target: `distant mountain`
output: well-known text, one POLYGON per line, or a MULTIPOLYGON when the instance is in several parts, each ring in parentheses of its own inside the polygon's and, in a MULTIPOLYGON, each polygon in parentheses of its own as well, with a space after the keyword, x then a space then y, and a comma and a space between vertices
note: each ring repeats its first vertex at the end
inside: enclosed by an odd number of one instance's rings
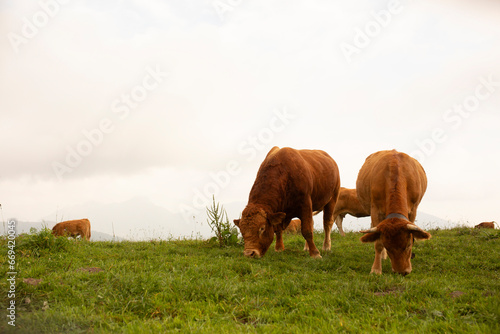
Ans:
MULTIPOLYGON (((57 223, 49 221, 35 222, 31 222, 17 221, 16 230, 17 234, 26 233, 30 233, 32 229, 36 229, 37 232, 46 227, 50 229, 57 223)), ((114 238, 112 235, 91 229, 91 241, 121 241, 125 239, 115 236, 114 238)), ((2 225, 1 229, 0 234, 5 234, 5 232, 2 225)))
MULTIPOLYGON (((198 210, 195 214, 186 216, 179 213, 174 213, 165 208, 156 205, 146 197, 138 197, 127 201, 107 204, 95 202, 90 202, 75 206, 63 208, 46 216, 41 222, 19 222, 19 233, 28 232, 32 226, 38 229, 44 226, 51 228, 55 225, 56 216, 58 221, 85 218, 89 219, 91 223, 92 236, 91 240, 113 240, 113 234, 117 238, 132 240, 166 239, 184 237, 198 237, 207 238, 214 235, 206 221, 205 209, 198 210)), ((457 224, 424 212, 419 212, 417 218, 417 224, 424 229, 439 228, 451 228, 457 224)), ((344 220, 343 225, 344 231, 357 231, 370 227, 370 217, 358 219, 348 215, 344 220)), ((222 203, 228 214, 228 219, 232 223, 233 219, 239 218, 247 203, 243 202, 222 203)), ((315 229, 323 230, 322 213, 314 217, 315 223, 315 229)), ((333 230, 337 229, 335 224, 333 230)))
MULTIPOLYGON (((16 223, 16 228, 17 234, 25 233, 29 233, 31 228, 33 228, 39 231, 43 228, 45 227, 50 228, 52 228, 54 224, 53 223, 37 222, 31 222, 17 221, 16 219, 17 225, 16 223)), ((2 225, 2 229, 0 233, 5 234, 5 232, 2 225)), ((9 221, 11 220, 10 218, 9 221)))
MULTIPOLYGON (((424 229, 429 229, 442 228, 440 229, 451 228, 458 225, 453 222, 445 220, 434 215, 419 211, 416 220, 416 224, 420 227, 424 229)), ((357 231, 370 228, 371 224, 371 217, 358 218, 348 215, 344 218, 343 227, 344 231, 357 231)), ((322 229, 322 217, 320 213, 319 215, 315 217, 315 229, 322 229)), ((333 230, 337 230, 335 223, 333 229, 333 230)))
MULTIPOLYGON (((91 221, 92 241, 125 240, 139 240, 162 239, 185 237, 198 237, 207 238, 213 235, 206 221, 205 211, 200 209, 194 218, 188 220, 179 213, 175 213, 154 204, 147 198, 138 197, 128 201, 117 203, 106 204, 94 202, 90 202, 80 205, 61 209, 47 216, 41 222, 18 222, 17 229, 18 233, 28 233, 32 227, 38 230, 44 227, 51 228, 55 225, 55 218, 57 213, 58 221, 83 218, 87 218, 91 221)), ((419 212, 417 218, 417 225, 425 229, 442 228, 451 228, 458 225, 457 224, 424 212, 419 212)), ((343 230, 348 231, 357 231, 370 228, 370 217, 358 218, 347 215, 343 222, 343 230)), ((233 219, 239 218, 246 205, 244 202, 222 203, 228 215, 228 219, 232 223, 233 219)), ((323 230, 322 213, 314 217, 316 230, 323 230)), ((4 228, 0 226, 0 233, 5 234, 4 228)), ((333 231, 338 230, 334 224, 333 231)))
POLYGON ((116 236, 114 237, 109 234, 96 231, 91 231, 91 241, 124 241, 125 239, 116 236))
POLYGON ((87 218, 91 221, 92 231, 97 230, 110 235, 114 235, 131 240, 167 239, 171 237, 194 237, 198 234, 208 237, 211 232, 205 224, 199 224, 193 219, 188 221, 179 213, 174 213, 162 207, 155 205, 150 199, 143 197, 138 197, 127 201, 107 204, 94 202, 90 202, 75 206, 62 208, 45 217, 52 220, 57 216, 61 220, 66 220, 87 218))
MULTIPOLYGON (((451 228, 458 225, 454 222, 448 221, 431 214, 419 211, 417 215, 416 224, 423 229, 444 228, 451 228)), ((343 229, 346 231, 358 231, 362 229, 370 228, 371 221, 370 217, 360 218, 356 218, 347 214, 343 222, 343 229)), ((230 222, 234 219, 239 218, 247 203, 239 202, 232 202, 223 205, 228 214, 230 222)), ((315 225, 315 229, 319 230, 323 230, 323 215, 321 213, 314 217, 315 225)), ((337 229, 336 225, 334 224, 333 230, 336 231, 337 229)))
POLYGON ((426 229, 442 228, 450 228, 454 227, 458 225, 456 222, 448 221, 450 220, 445 220, 434 215, 419 211, 417 214, 416 223, 419 227, 426 229))

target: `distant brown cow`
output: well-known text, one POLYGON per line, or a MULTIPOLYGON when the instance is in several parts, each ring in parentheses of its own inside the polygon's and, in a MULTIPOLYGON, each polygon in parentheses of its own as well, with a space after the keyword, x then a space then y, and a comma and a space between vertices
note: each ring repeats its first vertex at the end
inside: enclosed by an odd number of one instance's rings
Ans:
POLYGON ((333 213, 338 196, 340 185, 340 179, 337 164, 326 152, 318 150, 297 150, 290 148, 283 148, 273 147, 260 166, 256 179, 250 192, 248 203, 242 214, 242 218, 233 221, 239 227, 244 240, 244 256, 258 258, 264 256, 272 242, 275 232, 277 237, 275 249, 279 251, 284 249, 282 232, 289 224, 292 218, 299 218, 301 222, 301 232, 306 241, 311 257, 322 258, 313 240, 313 213, 323 211, 323 217, 325 232, 324 250, 331 249, 330 233, 333 222, 333 213))
POLYGON ((336 224, 341 235, 345 236, 342 226, 343 220, 347 213, 355 217, 360 218, 370 216, 370 211, 367 211, 361 204, 358 199, 356 189, 350 189, 341 187, 340 190, 339 197, 336 204, 333 216, 336 224))
POLYGON ((288 226, 284 231, 286 233, 294 234, 298 234, 301 230, 301 223, 300 219, 293 219, 288 226))
POLYGON ((393 271, 405 275, 412 271, 411 261, 412 247, 414 239, 429 239, 431 235, 414 224, 417 212, 417 208, 426 190, 427 180, 425 172, 421 165, 414 159, 406 154, 394 151, 381 151, 373 154, 368 157, 359 172, 356 187, 359 200, 366 210, 370 211, 372 229, 362 232, 366 234, 360 238, 362 242, 375 242, 375 259, 370 273, 381 274, 382 270, 381 259, 386 256, 385 249, 390 258, 393 271))
POLYGON ((495 223, 494 221, 492 222, 483 222, 475 226, 475 228, 486 228, 495 229, 495 223))
POLYGON ((70 236, 75 238, 80 235, 82 239, 89 240, 91 236, 91 230, 90 223, 88 219, 80 219, 78 220, 73 220, 61 222, 55 225, 52 230, 52 234, 56 236, 70 236))
MULTIPOLYGON (((367 212, 363 206, 362 206, 357 197, 357 193, 356 189, 351 189, 340 187, 339 196, 335 208, 333 216, 334 221, 338 228, 339 232, 342 236, 345 236, 342 226, 343 220, 347 214, 349 214, 357 218, 360 218, 370 216, 370 212, 367 212)), ((293 219, 290 224, 285 230, 285 232, 294 233, 298 233, 300 230, 300 219, 293 219)))

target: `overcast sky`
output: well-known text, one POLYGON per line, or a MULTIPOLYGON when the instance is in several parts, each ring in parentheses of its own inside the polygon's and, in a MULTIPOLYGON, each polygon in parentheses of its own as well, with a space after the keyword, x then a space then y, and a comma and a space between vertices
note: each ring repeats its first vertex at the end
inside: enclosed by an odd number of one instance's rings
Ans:
POLYGON ((174 212, 198 211, 214 193, 221 203, 246 202, 259 165, 272 146, 325 150, 338 162, 343 186, 354 187, 358 171, 369 153, 394 148, 418 158, 428 174, 429 186, 419 209, 445 219, 475 223, 500 219, 500 2, 495 0, 461 1, 328 1, 324 0, 250 1, 70 0, 0 1, 0 199, 5 217, 36 221, 61 208, 89 202, 116 203, 143 196, 174 212))

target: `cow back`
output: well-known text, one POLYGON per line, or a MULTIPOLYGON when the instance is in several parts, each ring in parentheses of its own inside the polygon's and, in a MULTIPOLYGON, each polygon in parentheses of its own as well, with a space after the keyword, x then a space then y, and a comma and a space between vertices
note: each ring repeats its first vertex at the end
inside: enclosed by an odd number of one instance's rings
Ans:
POLYGON ((249 197, 249 203, 268 205, 274 213, 280 211, 294 214, 299 213, 295 210, 300 208, 305 198, 310 198, 313 204, 313 211, 321 211, 324 205, 332 198, 334 190, 340 188, 340 181, 337 164, 326 152, 319 150, 298 150, 290 148, 273 148, 261 165, 249 197))
POLYGON ((427 188, 427 180, 424 169, 416 160, 404 153, 392 150, 390 151, 381 151, 373 154, 368 157, 359 172, 356 185, 358 198, 362 206, 373 215, 374 211, 379 215, 380 220, 384 219, 387 214, 401 210, 406 215, 417 207, 421 200, 427 188))

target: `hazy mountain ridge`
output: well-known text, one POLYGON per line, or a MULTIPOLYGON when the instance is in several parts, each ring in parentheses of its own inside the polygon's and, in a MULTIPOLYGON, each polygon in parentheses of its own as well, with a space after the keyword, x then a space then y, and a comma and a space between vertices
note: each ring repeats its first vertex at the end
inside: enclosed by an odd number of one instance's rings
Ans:
MULTIPOLYGON (((206 215, 203 209, 199 210, 197 215, 188 220, 181 213, 175 213, 155 204, 147 198, 139 197, 123 202, 106 204, 94 202, 90 202, 71 207, 63 208, 46 216, 39 222, 18 222, 18 233, 28 233, 31 227, 39 229, 45 226, 51 229, 55 224, 54 220, 57 216, 58 221, 84 218, 88 218, 91 223, 92 236, 91 240, 113 240, 113 234, 116 240, 128 239, 133 240, 163 239, 183 237, 200 237, 207 238, 213 234, 206 222, 206 215)), ((417 216, 417 224, 424 229, 441 228, 450 228, 458 225, 458 224, 424 212, 419 212, 417 216)), ((349 215, 344 219, 343 226, 345 231, 358 231, 370 227, 370 218, 355 218, 349 215)), ((231 223, 233 219, 239 218, 246 204, 242 202, 230 202, 228 203, 221 203, 228 214, 228 218, 231 223)), ((323 229, 322 218, 322 212, 315 217, 315 228, 319 230, 323 229)), ((333 232, 337 230, 334 224, 333 232)))
MULTIPOLYGON (((152 239, 157 238, 166 239, 170 237, 193 236, 200 232, 207 232, 205 231, 200 231, 200 226, 194 220, 186 222, 184 217, 179 213, 174 213, 163 207, 156 205, 146 197, 137 197, 127 201, 107 204, 102 203, 90 202, 58 210, 57 215, 61 217, 65 220, 85 218, 89 219, 93 230, 103 231, 104 233, 116 235, 126 239, 136 240, 141 239, 152 239)), ((49 217, 55 217, 56 213, 52 213, 49 217)))
MULTIPOLYGON (((419 211, 417 215, 416 224, 425 229, 440 228, 448 228, 458 226, 458 223, 446 220, 431 214, 425 212, 419 211)), ((346 231, 354 231, 369 228, 371 223, 370 217, 358 218, 348 215, 344 218, 343 225, 343 229, 346 231)), ((247 203, 237 202, 233 202, 223 206, 228 213, 230 221, 234 218, 239 218, 247 203)), ((315 225, 315 229, 323 230, 323 214, 320 213, 314 217, 315 225)), ((334 223, 333 231, 337 230, 336 226, 334 223)))
MULTIPOLYGON (((50 229, 57 223, 49 221, 33 222, 20 221, 16 221, 16 232, 18 235, 24 233, 30 233, 31 229, 33 228, 39 231, 45 227, 50 229)), ((91 241, 120 241, 125 240, 117 236, 113 237, 113 235, 97 231, 91 229, 91 241)), ((2 226, 1 234, 5 234, 5 231, 2 226)))

